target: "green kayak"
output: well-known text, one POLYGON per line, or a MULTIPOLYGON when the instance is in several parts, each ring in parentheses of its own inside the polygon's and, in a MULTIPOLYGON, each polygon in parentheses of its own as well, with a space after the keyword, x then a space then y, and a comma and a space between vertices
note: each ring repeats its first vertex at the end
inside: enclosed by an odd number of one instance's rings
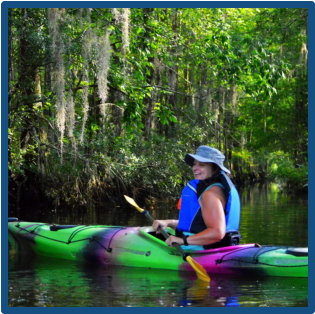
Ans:
MULTIPOLYGON (((25 222, 10 218, 8 224, 9 238, 10 244, 20 251, 35 253, 40 256, 103 265, 119 265, 131 267, 140 267, 181 271, 193 271, 192 267, 182 257, 175 248, 167 246, 163 239, 159 238, 153 231, 151 227, 132 227, 97 225, 59 225, 36 222, 25 222)), ((271 276, 308 277, 308 248, 300 248, 273 246, 262 246, 255 244, 245 244, 214 249, 196 250, 192 247, 183 247, 188 255, 192 256, 194 260, 204 267, 209 274, 241 274, 271 276)))

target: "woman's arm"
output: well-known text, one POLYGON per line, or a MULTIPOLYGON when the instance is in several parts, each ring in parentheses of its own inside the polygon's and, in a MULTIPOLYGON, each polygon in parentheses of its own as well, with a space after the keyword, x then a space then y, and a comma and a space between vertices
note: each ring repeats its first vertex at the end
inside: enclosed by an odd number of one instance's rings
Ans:
MULTIPOLYGON (((225 200, 224 196, 223 191, 219 186, 215 186, 205 192, 204 192, 199 202, 200 202, 202 214, 205 223, 207 227, 206 229, 194 235, 188 237, 188 245, 207 245, 215 243, 221 241, 225 235, 226 227, 224 210, 225 206, 225 200)), ((183 239, 175 236, 170 236, 166 241, 167 244, 170 245, 175 242, 181 245, 185 244, 184 243, 183 239)))

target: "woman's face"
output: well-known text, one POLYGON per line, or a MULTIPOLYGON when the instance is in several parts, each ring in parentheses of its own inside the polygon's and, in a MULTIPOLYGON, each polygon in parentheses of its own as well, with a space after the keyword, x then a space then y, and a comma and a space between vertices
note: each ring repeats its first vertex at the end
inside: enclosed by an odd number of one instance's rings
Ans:
POLYGON ((204 180, 212 176, 213 175, 213 171, 212 167, 210 163, 205 163, 194 160, 194 162, 192 168, 193 174, 195 178, 195 179, 204 180))

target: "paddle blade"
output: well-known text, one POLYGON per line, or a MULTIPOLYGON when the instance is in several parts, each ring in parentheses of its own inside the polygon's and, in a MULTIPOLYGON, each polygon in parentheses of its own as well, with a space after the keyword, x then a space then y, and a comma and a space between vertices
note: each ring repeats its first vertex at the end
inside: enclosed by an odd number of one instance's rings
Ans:
POLYGON ((209 276, 203 267, 203 266, 198 263, 194 260, 193 260, 191 256, 187 256, 186 259, 186 260, 192 267, 196 272, 198 278, 201 279, 201 280, 209 283, 210 282, 210 278, 209 276))
POLYGON ((124 195, 125 198, 127 202, 133 206, 141 213, 145 210, 141 208, 140 208, 136 202, 133 200, 135 199, 133 199, 128 196, 124 195))

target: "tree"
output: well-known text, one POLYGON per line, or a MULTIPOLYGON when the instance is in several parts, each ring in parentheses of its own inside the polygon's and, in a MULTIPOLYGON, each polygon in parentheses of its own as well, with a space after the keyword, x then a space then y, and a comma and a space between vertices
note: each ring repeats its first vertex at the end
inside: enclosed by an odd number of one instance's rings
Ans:
POLYGON ((15 8, 9 10, 9 156, 10 188, 13 194, 22 193, 30 181, 57 204, 61 200, 66 204, 101 203, 104 197, 129 189, 173 194, 181 187, 187 169, 180 163, 184 154, 202 144, 212 145, 222 150, 228 158, 239 184, 268 177, 294 178, 296 187, 307 183, 307 10, 299 8, 291 9, 199 8, 153 8, 37 9, 15 8), (303 170, 298 177, 294 169, 303 170))

